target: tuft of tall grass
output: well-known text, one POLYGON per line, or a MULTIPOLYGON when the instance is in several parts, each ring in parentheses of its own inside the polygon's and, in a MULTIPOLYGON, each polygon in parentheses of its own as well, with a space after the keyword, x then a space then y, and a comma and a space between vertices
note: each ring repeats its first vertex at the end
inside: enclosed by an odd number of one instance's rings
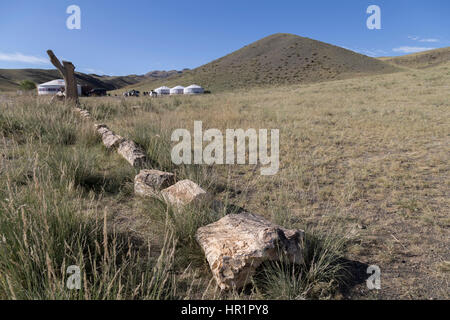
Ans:
POLYGON ((77 120, 71 109, 67 106, 60 104, 41 103, 39 100, 34 101, 28 100, 21 103, 14 104, 14 108, 8 108, 3 111, 0 117, 0 134, 7 137, 13 137, 19 142, 24 142, 28 137, 32 137, 42 142, 57 145, 71 145, 75 143, 76 139, 76 126, 77 120))
POLYGON ((339 290, 340 286, 344 285, 349 276, 349 272, 344 257, 344 250, 346 243, 345 238, 334 235, 322 233, 312 229, 310 232, 306 232, 304 242, 304 263, 300 265, 290 263, 284 255, 280 261, 268 262, 259 268, 259 272, 254 278, 254 284, 257 292, 265 298, 270 299, 295 300, 300 299, 318 299, 331 298, 339 290))
POLYGON ((108 119, 117 115, 120 109, 113 105, 114 104, 106 103, 99 103, 101 104, 96 104, 95 107, 89 104, 85 104, 83 105, 83 109, 85 109, 89 111, 92 117, 98 121, 102 121, 108 119))

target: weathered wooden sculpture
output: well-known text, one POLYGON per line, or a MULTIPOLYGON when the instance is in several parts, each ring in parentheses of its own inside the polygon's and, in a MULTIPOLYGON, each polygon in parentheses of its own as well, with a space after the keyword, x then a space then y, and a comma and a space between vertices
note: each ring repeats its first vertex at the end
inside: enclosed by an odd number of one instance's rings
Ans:
POLYGON ((71 62, 66 61, 62 61, 62 65, 59 60, 55 55, 52 50, 47 50, 47 53, 50 58, 51 63, 54 65, 64 78, 65 84, 66 102, 77 105, 79 104, 78 95, 77 85, 74 72, 75 68, 71 62))

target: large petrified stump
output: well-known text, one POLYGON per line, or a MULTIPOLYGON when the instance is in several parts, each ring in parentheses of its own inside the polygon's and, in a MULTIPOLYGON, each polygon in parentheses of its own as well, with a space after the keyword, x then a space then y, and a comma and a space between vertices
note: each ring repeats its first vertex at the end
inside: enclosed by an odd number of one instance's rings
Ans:
POLYGON ((137 167, 141 167, 145 164, 146 160, 146 158, 145 154, 141 148, 133 141, 129 140, 125 140, 121 142, 120 143, 118 149, 118 153, 128 161, 132 166, 137 167))
POLYGON ((170 186, 175 183, 175 178, 174 174, 157 170, 153 170, 143 169, 135 176, 134 183, 134 188, 135 194, 145 197, 158 197, 161 190, 170 186))
POLYGON ((303 246, 304 230, 286 229, 274 224, 260 216, 249 213, 240 214, 229 214, 216 222, 203 227, 199 228, 195 237, 205 253, 206 257, 216 281, 221 289, 241 288, 247 284, 258 266, 265 261, 279 260, 284 253, 291 263, 301 263, 303 259, 303 246))
POLYGON ((162 196, 167 202, 176 207, 180 207, 185 206, 192 203, 200 201, 208 201, 210 198, 210 194, 208 193, 195 183, 193 181, 186 179, 187 180, 182 180, 171 186, 161 191, 162 196))
POLYGON ((65 93, 66 93, 65 97, 66 101, 74 104, 79 105, 77 84, 74 71, 75 67, 71 62, 65 61, 60 62, 58 58, 55 55, 52 50, 46 50, 52 64, 56 67, 63 77, 65 82, 65 93))

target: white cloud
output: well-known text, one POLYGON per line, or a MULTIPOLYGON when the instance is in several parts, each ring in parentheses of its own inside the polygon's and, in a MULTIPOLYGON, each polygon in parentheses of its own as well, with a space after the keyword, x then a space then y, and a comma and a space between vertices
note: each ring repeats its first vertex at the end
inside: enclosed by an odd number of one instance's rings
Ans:
POLYGON ((372 57, 376 57, 387 53, 386 51, 379 49, 369 49, 355 48, 351 48, 343 46, 342 47, 342 48, 359 53, 372 57))
POLYGON ((394 48, 391 50, 395 52, 408 53, 414 53, 423 51, 432 50, 436 48, 426 47, 416 47, 404 46, 400 46, 402 47, 394 48))
POLYGON ((105 72, 101 70, 89 68, 82 68, 81 70, 90 74, 105 75, 105 72))
POLYGON ((15 62, 19 62, 33 64, 49 64, 49 60, 44 58, 21 54, 23 53, 4 53, 0 52, 0 61, 15 62))
POLYGON ((409 39, 414 41, 423 42, 433 43, 440 42, 440 40, 436 38, 422 38, 418 36, 408 36, 409 39))
POLYGON ((366 55, 372 57, 376 57, 381 55, 386 54, 386 51, 379 49, 359 49, 355 51, 366 55))
POLYGON ((434 42, 438 42, 441 40, 434 38, 429 38, 425 39, 421 39, 418 41, 423 42, 431 42, 436 43, 434 42))

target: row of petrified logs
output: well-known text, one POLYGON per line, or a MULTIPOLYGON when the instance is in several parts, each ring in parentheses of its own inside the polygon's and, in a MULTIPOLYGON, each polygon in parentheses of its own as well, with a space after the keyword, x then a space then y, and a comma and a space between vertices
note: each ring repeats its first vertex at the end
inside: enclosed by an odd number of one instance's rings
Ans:
MULTIPOLYGON (((245 212, 237 214, 229 214, 211 224, 199 228, 196 233, 196 239, 204 252, 214 277, 221 289, 241 288, 247 284, 256 270, 263 262, 268 261, 280 260, 283 255, 292 263, 303 263, 303 244, 304 232, 296 229, 286 229, 274 224, 260 216, 252 213, 245 212)), ((156 170, 143 169, 135 178, 134 186, 135 194, 145 197, 154 197, 161 198, 174 207, 178 214, 183 214, 183 210, 178 210, 188 205, 213 203, 212 196, 195 183, 189 180, 183 180, 176 182, 173 174, 156 170)))
MULTIPOLYGON (((280 260, 283 256, 292 263, 303 263, 303 247, 304 231, 295 229, 286 229, 272 223, 259 215, 247 212, 237 214, 229 214, 211 224, 199 228, 196 233, 196 239, 203 250, 212 272, 220 288, 225 290, 241 288, 247 284, 256 270, 263 262, 268 261, 280 260)), ((189 180, 176 181, 174 174, 157 170, 141 169, 134 181, 134 188, 135 194, 144 197, 162 198, 176 210, 176 214, 183 214, 183 207, 190 205, 213 203, 212 196, 193 181, 189 180)), ((134 142, 114 133, 105 125, 96 125, 97 132, 101 135, 103 143, 107 149, 115 148, 133 167, 142 167, 146 162, 144 153, 134 142)), ((90 113, 80 112, 84 118, 88 118, 90 113)))
MULTIPOLYGON (((105 124, 94 124, 95 128, 97 132, 101 137, 104 145, 107 149, 117 149, 117 152, 128 162, 134 167, 140 168, 144 166, 146 162, 146 157, 144 152, 134 141, 126 139, 110 130, 105 124)), ((92 119, 89 111, 76 107, 75 109, 83 118, 88 120, 92 119)))
POLYGON ((112 131, 104 124, 99 124, 101 125, 96 125, 97 132, 101 135, 103 143, 107 149, 117 149, 117 152, 133 166, 139 168, 144 166, 146 161, 146 157, 144 152, 134 141, 126 139, 116 134, 112 131))

